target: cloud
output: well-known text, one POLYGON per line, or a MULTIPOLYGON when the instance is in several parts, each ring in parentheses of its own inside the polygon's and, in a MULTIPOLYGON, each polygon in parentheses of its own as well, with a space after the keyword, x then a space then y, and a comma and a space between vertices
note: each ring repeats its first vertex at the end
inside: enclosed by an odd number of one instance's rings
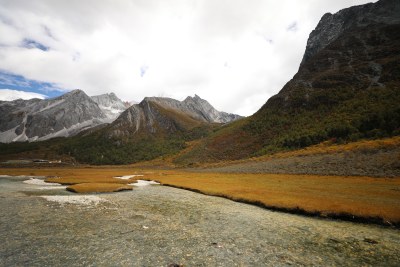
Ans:
POLYGON ((35 98, 44 99, 48 97, 45 95, 32 92, 28 92, 15 90, 11 89, 0 89, 0 100, 3 101, 10 101, 18 99, 26 99, 24 100, 35 98))
POLYGON ((238 0, 202 1, 190 0, 186 1, 176 0, 167 1, 147 0, 117 1, 76 0, 62 1, 44 0, 38 1, 14 0, 0 2, 0 71, 19 75, 30 81, 39 81, 49 84, 46 94, 53 94, 49 89, 69 90, 77 88, 83 89, 91 96, 113 91, 124 100, 140 100, 146 96, 166 95, 183 100, 186 96, 197 94, 206 99, 219 110, 250 115, 259 109, 269 97, 277 93, 282 87, 297 71, 304 52, 308 36, 325 12, 333 13, 343 8, 368 2, 368 0, 306 1, 238 0), (27 39, 31 44, 24 46, 27 39))

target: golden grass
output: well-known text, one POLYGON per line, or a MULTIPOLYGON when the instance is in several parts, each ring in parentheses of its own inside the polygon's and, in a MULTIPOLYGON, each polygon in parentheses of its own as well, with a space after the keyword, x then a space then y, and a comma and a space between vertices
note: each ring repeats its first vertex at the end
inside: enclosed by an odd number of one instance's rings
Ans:
MULTIPOLYGON (((106 184, 113 182, 113 176, 140 173, 146 175, 140 179, 153 179, 165 184, 199 191, 206 194, 221 196, 240 201, 260 203, 268 207, 291 209, 299 208, 307 212, 317 212, 321 214, 339 214, 344 213, 366 218, 378 217, 390 222, 400 223, 400 178, 343 177, 339 176, 297 175, 271 174, 238 174, 216 173, 198 173, 173 170, 141 170, 137 169, 107 166, 107 167, 73 168, 29 169, 12 169, 0 168, 0 174, 13 175, 56 175, 69 182, 77 182, 88 181, 95 184, 87 187, 96 187, 96 184, 104 184, 102 180, 107 180, 106 184)), ((130 183, 135 180, 118 180, 119 185, 130 183)), ((60 182, 59 178, 55 178, 55 182, 60 182)))
POLYGON ((111 166, 103 166, 101 167, 71 167, 67 168, 65 167, 57 168, 59 167, 47 168, 14 168, 0 169, 0 173, 16 175, 48 176, 55 176, 55 178, 47 178, 45 182, 52 182, 67 185, 82 183, 111 183, 126 184, 136 182, 135 177, 127 180, 112 178, 116 176, 131 175, 136 173, 145 174, 136 168, 135 170, 128 166, 119 167, 111 166))
POLYGON ((132 186, 116 183, 83 183, 79 184, 75 184, 67 187, 67 190, 72 192, 79 193, 98 193, 113 192, 117 192, 125 190, 132 190, 133 188, 132 186))
POLYGON ((350 214, 355 216, 367 218, 378 217, 390 222, 400 223, 400 178, 392 178, 350 177, 305 175, 259 174, 238 174, 204 173, 171 172, 167 174, 152 178, 162 183, 178 187, 196 190, 206 194, 220 196, 251 203, 259 203, 268 207, 287 209, 301 209, 309 213, 330 214, 350 214))
POLYGON ((267 155, 255 158, 252 159, 256 160, 262 160, 271 158, 271 156, 275 158, 286 158, 296 156, 313 155, 318 154, 335 153, 357 151, 371 151, 381 149, 388 149, 400 146, 400 136, 395 137, 373 140, 363 140, 349 143, 345 144, 336 144, 329 141, 324 142, 316 145, 297 150, 277 153, 273 155, 267 155))

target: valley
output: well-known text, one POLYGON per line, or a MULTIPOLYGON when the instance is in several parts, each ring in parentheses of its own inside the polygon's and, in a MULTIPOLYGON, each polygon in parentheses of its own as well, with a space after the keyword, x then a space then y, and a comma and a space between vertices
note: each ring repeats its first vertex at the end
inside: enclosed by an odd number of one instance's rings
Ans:
MULTIPOLYGON (((136 82, 125 84, 123 95, 131 97, 141 85, 159 96, 144 96, 140 102, 121 100, 114 92, 89 96, 84 90, 74 89, 52 98, 26 92, 17 94, 43 97, 0 101, 0 228, 0 266, 285 266, 400 266, 400 48, 400 5, 398 0, 380 0, 376 2, 345 8, 335 13, 325 13, 309 36, 298 71, 254 113, 247 117, 219 110, 196 94, 187 97, 188 86, 209 86, 200 74, 186 73, 190 66, 180 67, 179 75, 170 80, 169 72, 156 67, 145 56, 132 66, 125 59, 130 53, 117 53, 122 63, 95 83, 101 92, 117 81, 125 63, 130 72, 123 76, 136 82), (169 92, 155 90, 154 77, 164 72, 166 76, 155 84, 173 90, 162 82, 172 81, 180 100, 169 97, 169 92), (108 77, 110 83, 102 84, 101 79, 108 77), (139 73, 131 70, 136 63, 139 73)), ((222 69, 230 83, 216 83, 215 97, 233 98, 230 86, 236 83, 231 71, 243 63, 224 61, 230 57, 227 49, 225 56, 201 66, 210 73, 222 69)), ((256 43, 265 50, 277 44, 253 28, 257 35, 248 42, 256 43)), ((246 80, 245 88, 258 90, 265 96, 269 90, 257 74, 257 79, 246 80)), ((24 39, 25 49, 51 54, 50 48, 24 39)), ((295 21, 285 31, 286 36, 295 36, 302 26, 295 21)), ((14 77, 20 85, 29 86, 24 77, 11 72, 3 77, 14 77)), ((78 64, 81 55, 74 53, 72 62, 78 64)), ((52 38, 49 29, 45 28, 47 39, 52 38)), ((47 88, 58 83, 43 83, 47 88)), ((104 66, 99 63, 96 69, 103 70, 104 66)), ((91 86, 90 92, 98 92, 91 86)))

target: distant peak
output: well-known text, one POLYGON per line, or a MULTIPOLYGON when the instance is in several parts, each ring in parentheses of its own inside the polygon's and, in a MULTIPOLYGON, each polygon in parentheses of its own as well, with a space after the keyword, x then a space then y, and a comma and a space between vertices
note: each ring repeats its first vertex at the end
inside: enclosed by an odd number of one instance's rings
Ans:
POLYGON ((84 94, 86 95, 84 91, 80 89, 75 89, 73 90, 72 90, 69 92, 61 96, 62 97, 68 96, 79 95, 84 94))
POLYGON ((72 94, 81 93, 83 93, 83 90, 79 89, 75 89, 69 92, 72 94))
POLYGON ((201 97, 200 97, 196 94, 195 93, 194 97, 190 96, 186 97, 187 98, 183 101, 196 100, 202 100, 201 97))

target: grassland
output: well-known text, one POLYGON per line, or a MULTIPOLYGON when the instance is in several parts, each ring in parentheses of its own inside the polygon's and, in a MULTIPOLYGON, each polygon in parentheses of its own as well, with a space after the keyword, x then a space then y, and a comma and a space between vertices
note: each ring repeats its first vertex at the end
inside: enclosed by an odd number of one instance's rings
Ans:
POLYGON ((275 174, 251 174, 205 173, 190 172, 179 170, 168 170, 134 169, 130 167, 112 167, 67 168, 25 169, 14 169, 0 168, 0 174, 15 175, 33 175, 56 176, 61 178, 49 178, 48 181, 71 184, 94 183, 80 187, 89 187, 93 193, 97 183, 106 188, 108 182, 110 186, 122 185, 132 183, 135 179, 124 180, 113 178, 115 176, 137 174, 145 174, 140 179, 155 180, 167 185, 199 192, 210 195, 225 197, 234 200, 254 204, 271 209, 329 217, 359 220, 391 225, 400 225, 400 178, 383 178, 332 176, 275 174))
POLYGON ((163 184, 192 190, 210 195, 225 197, 237 201, 254 204, 271 209, 329 217, 333 217, 389 224, 400 224, 400 178, 392 178, 353 177, 333 176, 303 175, 271 174, 237 174, 172 172, 153 178, 163 184))

